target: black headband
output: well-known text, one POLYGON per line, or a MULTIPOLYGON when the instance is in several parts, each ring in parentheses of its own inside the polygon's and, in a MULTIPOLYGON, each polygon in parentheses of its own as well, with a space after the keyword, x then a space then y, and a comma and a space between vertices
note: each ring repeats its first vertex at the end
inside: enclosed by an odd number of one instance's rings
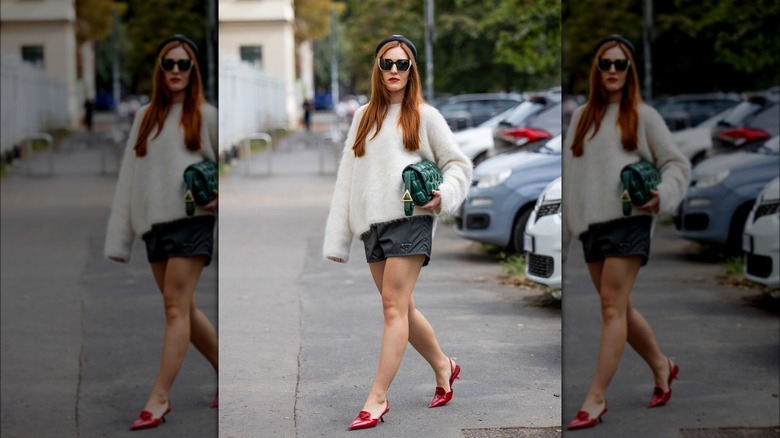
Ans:
POLYGON ((594 57, 598 52, 599 48, 605 44, 612 41, 619 42, 625 45, 629 50, 633 59, 636 59, 636 55, 634 46, 629 40, 622 36, 617 34, 613 34, 601 40, 596 46, 594 52, 594 57))
POLYGON ((417 52, 416 48, 412 42, 408 39, 402 36, 397 34, 386 38, 381 41, 378 45, 375 51, 375 56, 377 55, 382 46, 390 42, 395 41, 400 42, 404 44, 411 50, 414 57, 415 63, 417 59, 417 52))
POLYGON ((169 43, 174 41, 178 41, 186 44, 192 49, 194 53, 196 58, 199 58, 199 51, 197 45, 190 39, 185 36, 180 34, 176 34, 168 38, 161 42, 157 49, 157 53, 158 57, 164 47, 169 43))

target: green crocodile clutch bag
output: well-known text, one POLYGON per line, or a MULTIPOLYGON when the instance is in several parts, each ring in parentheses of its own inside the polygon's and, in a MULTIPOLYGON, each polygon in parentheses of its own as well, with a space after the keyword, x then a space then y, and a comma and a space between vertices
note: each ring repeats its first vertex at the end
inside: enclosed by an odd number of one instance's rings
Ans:
POLYGON ((195 205, 204 206, 210 203, 216 196, 218 188, 218 169, 216 163, 209 160, 205 160, 198 163, 193 164, 187 167, 184 172, 185 190, 184 202, 187 216, 192 216, 195 211, 195 205))
POLYGON ((624 216, 630 216, 632 209, 632 204, 639 207, 649 201, 652 197, 651 190, 655 190, 661 182, 661 176, 659 171, 654 164, 644 159, 639 161, 626 166, 621 171, 621 179, 623 186, 623 192, 621 196, 622 207, 624 216))
POLYGON ((423 205, 430 201, 433 196, 432 192, 437 189, 443 180, 442 175, 436 164, 427 160, 406 166, 402 173, 405 191, 402 200, 404 206, 405 216, 413 216, 414 205, 423 205))

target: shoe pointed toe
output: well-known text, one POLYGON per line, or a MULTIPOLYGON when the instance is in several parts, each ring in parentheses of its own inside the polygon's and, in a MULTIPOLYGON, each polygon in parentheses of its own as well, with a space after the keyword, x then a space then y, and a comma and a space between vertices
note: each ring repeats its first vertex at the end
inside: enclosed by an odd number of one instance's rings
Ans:
POLYGON ((358 415, 348 427, 350 430, 354 430, 371 428, 375 427, 378 423, 380 421, 384 422, 383 416, 389 412, 389 401, 388 399, 386 408, 383 412, 378 418, 371 418, 371 414, 367 411, 360 411, 358 415))
POLYGON ((166 410, 159 418, 154 418, 152 412, 144 410, 140 413, 138 417, 131 423, 130 430, 135 430, 153 428, 157 427, 160 423, 165 421, 165 417, 171 410, 170 401, 166 410))

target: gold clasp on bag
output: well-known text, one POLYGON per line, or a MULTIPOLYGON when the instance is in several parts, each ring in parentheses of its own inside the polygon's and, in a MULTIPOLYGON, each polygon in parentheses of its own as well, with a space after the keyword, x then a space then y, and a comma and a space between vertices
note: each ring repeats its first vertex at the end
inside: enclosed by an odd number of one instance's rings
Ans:
POLYGON ((413 200, 410 194, 409 190, 406 190, 403 196, 402 201, 403 202, 413 202, 413 200))
POLYGON ((621 202, 631 202, 631 199, 629 194, 627 190, 624 190, 621 196, 621 202))
POLYGON ((183 199, 183 202, 194 202, 194 198, 191 191, 189 190, 188 189, 183 199))

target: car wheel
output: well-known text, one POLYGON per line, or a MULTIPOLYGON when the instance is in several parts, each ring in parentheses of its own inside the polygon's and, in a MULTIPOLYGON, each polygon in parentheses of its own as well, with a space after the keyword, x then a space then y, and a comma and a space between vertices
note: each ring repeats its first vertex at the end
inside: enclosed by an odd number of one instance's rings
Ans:
POLYGON ((742 204, 734 213, 730 227, 726 250, 730 254, 737 255, 741 255, 742 251, 742 236, 744 231, 744 227, 755 200, 742 204))
POLYGON ((487 158, 487 151, 485 151, 478 154, 478 155, 473 158, 472 162, 475 167, 478 165, 487 158))
POLYGON ((530 205, 520 212, 515 221, 513 229, 511 244, 511 249, 515 252, 521 254, 525 252, 524 243, 524 233, 527 222, 533 209, 533 205, 530 205))

